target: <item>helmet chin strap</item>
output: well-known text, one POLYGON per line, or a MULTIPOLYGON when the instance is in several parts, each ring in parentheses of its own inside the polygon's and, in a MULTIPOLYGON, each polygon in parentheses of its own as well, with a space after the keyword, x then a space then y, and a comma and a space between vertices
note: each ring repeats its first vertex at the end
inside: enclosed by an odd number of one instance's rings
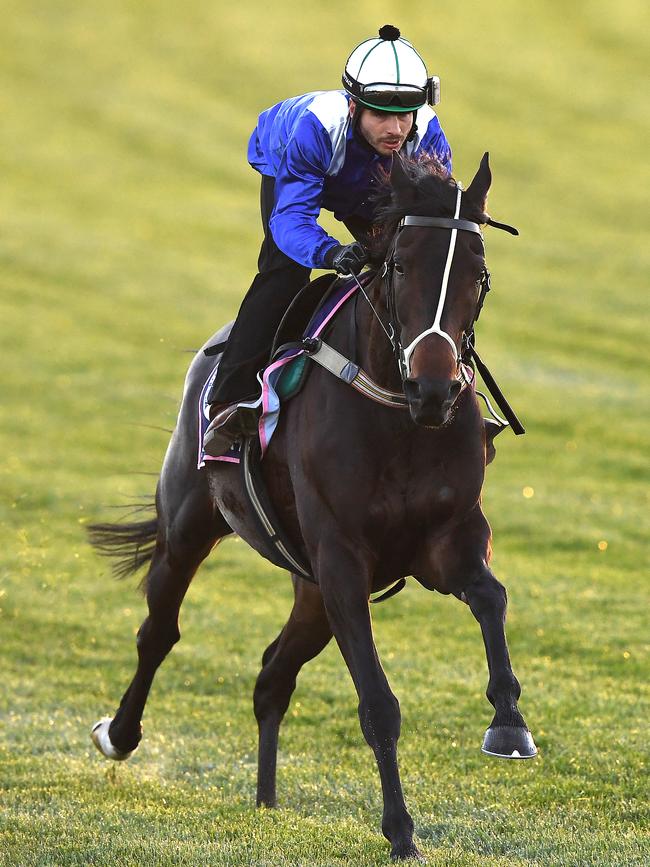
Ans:
POLYGON ((417 126, 417 110, 413 110, 413 120, 410 132, 409 133, 405 140, 405 144, 414 140, 417 134, 418 127, 417 126))
POLYGON ((351 128, 355 134, 359 134, 358 127, 359 121, 360 119, 362 106, 352 97, 350 101, 349 112, 350 124, 351 128), (350 107, 354 104, 354 110, 350 112, 350 107))
MULTIPOLYGON (((451 236, 444 270, 440 295, 433 325, 428 329, 419 334, 407 347, 402 349, 402 367, 405 380, 410 376, 410 364, 412 356, 418 344, 426 337, 432 334, 437 334, 444 338, 450 345, 453 351, 455 361, 458 362, 458 351, 455 343, 451 336, 440 327, 443 312, 447 294, 448 284, 456 243, 458 228, 452 228, 451 236)), ((462 189, 459 183, 457 190, 457 195, 454 220, 459 220, 461 203, 462 189)))

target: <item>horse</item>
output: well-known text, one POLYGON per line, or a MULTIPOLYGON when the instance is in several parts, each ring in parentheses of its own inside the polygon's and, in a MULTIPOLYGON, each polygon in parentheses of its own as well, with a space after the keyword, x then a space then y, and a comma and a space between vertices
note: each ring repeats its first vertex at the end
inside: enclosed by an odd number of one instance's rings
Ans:
MULTIPOLYGON (((385 262, 353 310, 357 360, 369 377, 387 391, 403 395, 401 409, 368 399, 315 364, 302 391, 284 406, 278 428, 261 463, 265 482, 284 530, 310 568, 314 583, 293 573, 294 604, 286 624, 264 652, 254 691, 254 709, 259 731, 257 805, 276 806, 276 765, 279 730, 301 669, 335 637, 358 694, 359 726, 376 759, 383 795, 382 832, 390 843, 392 859, 419 857, 412 820, 404 801, 397 758, 401 711, 377 656, 371 628, 370 596, 411 575, 426 589, 456 597, 468 606, 481 627, 490 672, 486 695, 495 713, 483 740, 483 752, 509 758, 533 757, 537 749, 518 706, 521 688, 512 670, 505 634, 506 591, 490 569, 491 529, 481 507, 481 491, 492 444, 462 355, 480 306, 486 268, 482 227, 494 223, 485 210, 491 175, 487 152, 467 191, 444 171, 395 159, 388 179, 390 199, 382 214, 385 262)), ((94 525, 93 541, 105 553, 121 554, 120 570, 125 574, 150 562, 144 583, 148 613, 137 634, 138 668, 113 718, 103 717, 92 730, 93 742, 106 757, 126 760, 141 742, 141 716, 156 671, 180 636, 177 615, 196 569, 220 540, 234 532, 263 555, 265 550, 237 465, 216 461, 197 471, 197 401, 213 362, 200 350, 188 370, 179 416, 165 456, 157 488, 155 519, 141 523, 94 525)), ((339 348, 349 341, 350 317, 335 318, 327 339, 339 348)), ((211 337, 204 349, 223 339, 224 330, 211 337)))

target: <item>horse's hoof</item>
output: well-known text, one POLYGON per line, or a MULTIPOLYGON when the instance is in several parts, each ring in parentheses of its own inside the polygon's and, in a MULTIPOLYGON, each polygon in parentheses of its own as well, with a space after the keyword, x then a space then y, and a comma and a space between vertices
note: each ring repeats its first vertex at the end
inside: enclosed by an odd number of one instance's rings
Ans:
POLYGON ((95 724, 91 731, 91 738, 95 746, 104 756, 117 761, 123 761, 129 758, 135 750, 123 752, 115 748, 110 739, 109 732, 109 727, 112 721, 111 717, 104 717, 95 724))
POLYGON ((537 754, 537 749, 530 731, 524 727, 506 726, 493 726, 486 731, 481 749, 484 754, 507 759, 527 759, 534 758, 537 754))
POLYGON ((425 858, 414 843, 412 842, 407 844, 393 845, 391 852, 391 860, 395 861, 414 860, 423 863, 425 862, 425 858))

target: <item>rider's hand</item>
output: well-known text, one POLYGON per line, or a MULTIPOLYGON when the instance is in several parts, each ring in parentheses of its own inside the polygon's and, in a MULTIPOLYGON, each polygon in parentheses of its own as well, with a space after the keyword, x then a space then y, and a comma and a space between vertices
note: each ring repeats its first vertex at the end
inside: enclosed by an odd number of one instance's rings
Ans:
POLYGON ((331 249, 327 254, 327 267, 331 268, 344 275, 353 274, 358 274, 367 262, 368 258, 366 251, 360 243, 356 241, 347 245, 339 245, 331 249))

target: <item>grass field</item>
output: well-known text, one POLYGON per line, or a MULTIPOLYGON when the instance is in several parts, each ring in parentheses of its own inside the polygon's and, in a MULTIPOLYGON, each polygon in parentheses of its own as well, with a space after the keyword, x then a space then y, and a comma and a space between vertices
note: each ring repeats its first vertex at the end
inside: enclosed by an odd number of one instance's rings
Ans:
POLYGON ((6 0, 0 37, 0 304, 3 420, 0 438, 0 865, 374 865, 388 862, 388 848, 380 833, 381 798, 376 769, 359 730, 354 689, 333 645, 305 669, 282 733, 277 812, 253 808, 256 742, 251 696, 262 650, 284 623, 292 597, 287 577, 233 540, 200 570, 182 611, 183 639, 161 669, 145 713, 143 745, 128 764, 110 766, 91 746, 88 729, 99 716, 113 711, 134 670, 134 634, 145 613, 135 582, 117 583, 86 543, 84 526, 150 496, 172 426, 190 350, 233 313, 252 275, 259 241, 258 178, 246 165, 245 144, 258 112, 284 96, 337 85, 347 49, 392 19, 443 78, 442 122, 454 148, 455 174, 468 183, 484 150, 490 150, 494 178, 490 212, 520 227, 520 239, 489 231, 486 241, 494 288, 480 322, 479 347, 529 429, 526 438, 503 435, 486 484, 485 505, 495 533, 495 570, 510 592, 509 637, 514 664, 524 689, 521 706, 541 750, 535 763, 498 763, 478 751, 491 709, 483 695, 487 680, 480 631, 463 605, 413 587, 373 611, 379 651, 402 708, 401 761, 405 791, 429 865, 643 865, 650 862, 648 827, 649 653, 647 278, 648 8, 642 1, 460 3, 401 10, 386 2, 221 5, 195 0, 188 3, 6 0))

